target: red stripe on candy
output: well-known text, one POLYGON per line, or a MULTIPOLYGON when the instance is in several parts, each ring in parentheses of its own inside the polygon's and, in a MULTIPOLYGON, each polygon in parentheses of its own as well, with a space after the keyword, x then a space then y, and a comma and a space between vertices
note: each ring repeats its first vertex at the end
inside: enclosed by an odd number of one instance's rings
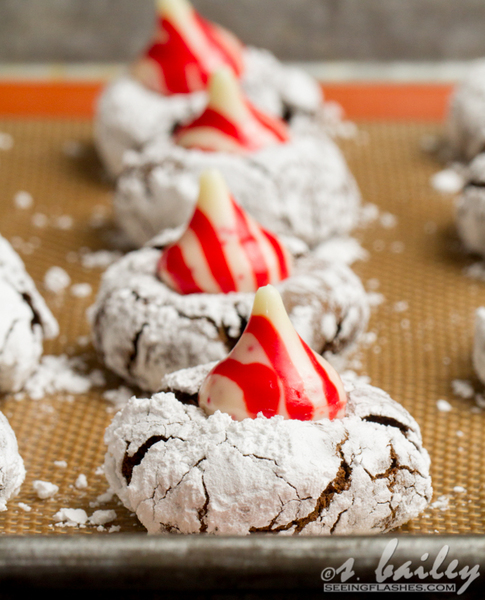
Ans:
POLYGON ((196 208, 189 226, 193 231, 199 240, 211 272, 223 293, 228 293, 237 289, 236 285, 228 264, 223 250, 222 243, 218 236, 216 231, 210 221, 200 209, 196 208))
POLYGON ((173 94, 178 93, 190 93, 197 90, 189 87, 188 81, 186 75, 186 66, 191 65, 197 69, 200 74, 201 82, 205 85, 199 89, 205 89, 207 85, 209 74, 201 68, 200 62, 187 45, 177 29, 167 19, 162 19, 161 24, 161 30, 165 32, 168 39, 165 43, 156 42, 148 50, 147 55, 155 61, 160 67, 163 72, 167 93, 173 94))
POLYGON ((260 344, 274 368, 283 387, 286 407, 289 417, 293 419, 304 420, 311 420, 314 412, 313 405, 305 394, 302 380, 297 370, 293 364, 283 341, 278 333, 269 320, 263 316, 253 314, 245 331, 254 335, 260 344))
POLYGON ((218 27, 206 20, 197 13, 194 13, 195 20, 208 39, 211 41, 214 47, 220 55, 221 59, 221 63, 225 63, 231 67, 238 78, 242 73, 242 61, 238 61, 233 55, 229 48, 225 44, 218 27))
POLYGON ((231 138, 239 142, 241 145, 246 146, 251 145, 250 141, 244 136, 242 131, 235 126, 234 124, 221 114, 208 107, 201 115, 188 125, 178 128, 175 133, 176 138, 187 132, 199 127, 204 127, 216 129, 231 138))
POLYGON ((185 261, 180 247, 175 245, 166 249, 162 255, 158 265, 158 272, 162 272, 164 270, 168 272, 182 294, 201 293, 202 291, 194 280, 192 273, 185 261))
POLYGON ((265 236, 272 246, 278 260, 279 272, 279 277, 281 281, 289 277, 289 268, 286 256, 278 240, 275 236, 265 229, 261 227, 261 231, 265 236))
POLYGON ((251 103, 247 102, 248 108, 257 121, 267 129, 271 131, 280 142, 287 142, 290 138, 286 124, 281 119, 266 114, 260 111, 254 106, 251 103))
POLYGON ((235 211, 237 232, 242 246, 251 265, 253 274, 256 281, 256 288, 264 286, 269 283, 269 271, 264 257, 257 240, 250 230, 248 224, 247 215, 232 199, 232 203, 235 211))
POLYGON ((322 381, 323 389, 325 397, 326 397, 329 411, 329 419, 334 419, 341 407, 340 397, 336 387, 329 377, 322 365, 318 361, 312 350, 301 340, 304 348, 312 363, 312 364, 322 381))
POLYGON ((269 418, 277 414, 280 394, 278 379, 274 371, 269 367, 260 363, 254 363, 244 364, 230 358, 227 358, 215 367, 212 373, 226 377, 235 383, 242 391, 247 410, 253 419, 259 412, 263 413, 265 417, 269 418))

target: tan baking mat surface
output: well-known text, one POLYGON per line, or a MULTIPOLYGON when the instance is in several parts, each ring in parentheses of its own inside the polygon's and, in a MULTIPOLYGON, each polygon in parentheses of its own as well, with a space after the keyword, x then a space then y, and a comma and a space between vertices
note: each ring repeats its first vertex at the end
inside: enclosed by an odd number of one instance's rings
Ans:
MULTIPOLYGON (((453 396, 452 380, 471 380, 479 392, 470 364, 474 308, 485 302, 485 283, 467 277, 462 270, 475 261, 461 253, 453 229, 452 198, 435 192, 429 184, 430 176, 441 167, 419 149, 422 136, 438 132, 438 125, 403 123, 361 123, 359 137, 341 144, 366 200, 398 218, 396 224, 388 214, 356 233, 370 257, 353 265, 367 287, 385 298, 375 309, 369 329, 377 334, 375 342, 361 352, 362 372, 369 375, 373 384, 383 388, 408 408, 421 425, 425 443, 431 455, 435 497, 440 502, 402 530, 418 533, 485 533, 485 414, 474 407, 474 400, 453 396), (439 399, 447 400, 453 408, 448 413, 437 409, 439 399)), ((91 345, 83 346, 89 331, 84 313, 93 300, 101 269, 82 267, 81 254, 109 247, 109 227, 99 227, 99 216, 110 218, 110 186, 103 181, 93 148, 91 126, 88 121, 28 121, 0 120, 0 132, 11 134, 14 144, 10 150, 0 150, 0 232, 16 245, 28 269, 61 324, 61 337, 45 346, 46 354, 83 353, 92 366, 97 366, 91 345), (73 283, 91 283, 93 295, 76 298, 68 289, 59 296, 42 288, 45 271, 54 264, 68 271, 73 283), (33 207, 21 210, 14 205, 13 197, 20 190, 28 191, 34 197, 33 207)), ((90 516, 95 509, 114 509, 118 517, 103 530, 115 525, 121 532, 144 531, 138 520, 114 500, 96 507, 96 498, 108 488, 100 469, 104 455, 103 432, 113 415, 99 388, 84 395, 55 397, 47 396, 40 400, 2 398, 0 406, 15 429, 28 474, 19 496, 11 501, 7 512, 0 514, 0 529, 7 534, 104 533, 91 524, 83 528, 57 527, 52 516, 61 508, 83 508, 90 516), (31 483, 38 479, 58 484, 60 490, 52 499, 38 500, 31 483), (88 487, 79 490, 74 484, 79 474, 86 475, 88 487), (66 461, 67 467, 56 466, 53 461, 66 461)), ((108 389, 121 385, 115 377, 108 377, 108 389)))

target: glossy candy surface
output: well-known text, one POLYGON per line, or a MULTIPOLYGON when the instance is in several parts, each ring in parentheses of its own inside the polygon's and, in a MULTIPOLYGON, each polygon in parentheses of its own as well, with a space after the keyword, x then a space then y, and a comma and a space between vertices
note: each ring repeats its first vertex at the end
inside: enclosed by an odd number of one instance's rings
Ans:
POLYGON ((158 264, 158 276, 170 287, 181 294, 202 293, 254 292, 260 287, 270 283, 275 283, 288 277, 291 270, 291 257, 277 237, 262 227, 234 201, 220 172, 216 170, 207 170, 201 175, 199 197, 192 217, 186 230, 178 241, 164 250, 158 264))
POLYGON ((228 67, 238 77, 243 73, 243 64, 242 45, 235 36, 221 27, 204 19, 198 14, 187 0, 158 0, 158 21, 155 39, 146 51, 143 57, 134 64, 132 70, 134 77, 149 88, 165 95, 190 93, 206 89, 210 74, 222 66, 228 67))
POLYGON ((260 412, 266 417, 281 415, 288 419, 311 420, 342 418, 345 414, 346 396, 341 379, 333 367, 324 359, 313 351, 298 335, 289 319, 278 291, 273 286, 269 285, 259 289, 255 297, 252 313, 245 331, 230 354, 210 371, 199 392, 199 405, 210 415, 217 410, 228 413, 236 420, 256 417, 260 412))
POLYGON ((209 99, 208 104, 204 112, 192 122, 177 129, 174 135, 174 141, 179 145, 189 148, 210 151, 237 153, 243 154, 257 151, 268 146, 288 142, 290 138, 287 126, 281 119, 265 114, 253 106, 244 95, 236 78, 229 68, 218 69, 211 77, 209 84, 209 99))

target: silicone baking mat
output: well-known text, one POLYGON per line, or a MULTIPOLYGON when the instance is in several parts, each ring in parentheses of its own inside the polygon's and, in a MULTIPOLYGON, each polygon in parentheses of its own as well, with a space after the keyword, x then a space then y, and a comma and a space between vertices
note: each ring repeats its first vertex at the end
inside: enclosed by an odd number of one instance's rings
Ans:
MULTIPOLYGON (((470 364, 474 310, 485 302, 485 283, 467 275, 463 270, 478 260, 462 253, 453 228, 453 197, 435 192, 429 179, 441 166, 421 149, 423 138, 439 132, 439 124, 404 121, 359 122, 357 137, 339 142, 359 183, 366 204, 375 204, 380 211, 366 210, 371 222, 354 233, 368 253, 367 259, 356 262, 353 266, 376 301, 366 342, 355 357, 358 372, 369 376, 373 384, 386 390, 415 416, 421 426, 424 442, 431 455, 434 495, 432 507, 401 530, 413 533, 485 533, 485 414, 477 407, 473 398, 464 399, 453 394, 453 381, 467 380, 480 392, 470 364), (439 400, 446 400, 451 410, 443 411, 439 400)), ((86 310, 93 302, 102 269, 89 264, 88 258, 97 250, 112 249, 117 236, 111 224, 111 185, 104 180, 93 147, 90 119, 4 119, 0 123, 5 149, 0 150, 0 232, 14 244, 60 324, 60 338, 45 344, 45 354, 82 355, 88 369, 100 368, 90 342, 86 310), (74 295, 72 287, 57 295, 43 287, 44 274, 51 266, 60 266, 70 274, 72 284, 83 283, 85 295, 74 295), (13 200, 18 191, 27 191, 34 199, 31 207, 20 209, 13 200)), ((112 533, 145 531, 135 518, 114 499, 101 505, 96 499, 108 489, 101 468, 104 455, 103 432, 113 416, 113 405, 102 396, 106 389, 116 389, 122 382, 106 372, 107 384, 83 394, 47 395, 39 400, 3 396, 0 406, 15 429, 28 474, 20 493, 0 516, 0 530, 6 534, 85 534, 104 535, 114 526, 112 533), (114 509, 117 518, 105 526, 63 527, 55 523, 54 514, 63 507, 84 509, 89 516, 97 509, 114 509), (58 484, 59 492, 50 499, 40 500, 32 487, 34 479, 58 484), (85 475, 87 486, 76 487, 78 475, 85 475)))

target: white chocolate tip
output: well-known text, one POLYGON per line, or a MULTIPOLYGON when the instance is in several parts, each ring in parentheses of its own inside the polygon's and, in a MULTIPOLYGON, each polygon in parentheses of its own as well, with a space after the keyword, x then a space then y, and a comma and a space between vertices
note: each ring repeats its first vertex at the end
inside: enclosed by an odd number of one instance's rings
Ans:
POLYGON ((217 112, 221 113, 232 120, 239 121, 243 119, 246 113, 246 106, 239 82, 231 69, 227 67, 222 67, 213 73, 210 78, 208 90, 209 94, 209 106, 217 112))
POLYGON ((289 318, 285 308, 280 294, 274 286, 270 284, 258 289, 255 296, 251 315, 265 316, 275 326, 276 330, 282 331, 295 330, 289 318))
POLYGON ((188 15, 193 11, 193 7, 188 0, 156 0, 156 6, 159 16, 171 19, 185 21, 188 15))
POLYGON ((216 222, 225 221, 225 216, 232 220, 233 211, 230 193, 227 185, 222 175, 219 170, 214 168, 203 171, 200 176, 199 182, 200 186, 197 204, 197 208, 203 212, 207 217, 213 217, 216 222))

